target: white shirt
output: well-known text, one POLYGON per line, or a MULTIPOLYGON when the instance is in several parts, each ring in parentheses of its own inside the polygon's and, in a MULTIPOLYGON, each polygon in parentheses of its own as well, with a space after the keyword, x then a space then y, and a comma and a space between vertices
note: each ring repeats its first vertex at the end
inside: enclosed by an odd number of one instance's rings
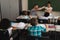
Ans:
POLYGON ((25 29, 23 28, 27 25, 25 23, 21 22, 17 25, 17 27, 15 28, 20 29, 25 29))
POLYGON ((9 33, 9 37, 12 33, 12 27, 7 29, 9 33))
POLYGON ((45 7, 46 10, 44 11, 47 12, 51 13, 53 8, 51 7, 45 7))

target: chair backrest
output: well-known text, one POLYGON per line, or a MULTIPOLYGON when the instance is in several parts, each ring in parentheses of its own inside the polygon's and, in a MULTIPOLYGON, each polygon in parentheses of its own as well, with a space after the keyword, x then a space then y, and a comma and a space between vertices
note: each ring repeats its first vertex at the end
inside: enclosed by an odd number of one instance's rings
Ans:
POLYGON ((0 40, 10 40, 8 31, 6 30, 0 30, 0 40))
POLYGON ((22 29, 20 33, 22 34, 20 35, 27 36, 29 32, 29 31, 24 29, 23 30, 22 29))
POLYGON ((56 40, 60 40, 60 32, 56 31, 55 38, 56 40))
POLYGON ((46 36, 44 37, 49 36, 49 33, 47 32, 42 32, 42 36, 46 36))

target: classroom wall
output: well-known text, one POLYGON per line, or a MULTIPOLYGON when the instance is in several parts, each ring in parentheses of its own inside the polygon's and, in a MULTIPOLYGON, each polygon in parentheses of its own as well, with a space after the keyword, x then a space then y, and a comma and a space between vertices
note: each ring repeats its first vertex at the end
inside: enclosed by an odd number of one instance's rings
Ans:
POLYGON ((22 0, 22 10, 28 10, 28 0, 22 0))
POLYGON ((11 20, 15 20, 16 18, 19 14, 19 0, 1 0, 1 8, 2 18, 7 18, 11 20))
MULTIPOLYGON (((19 0, 0 0, 1 4, 1 12, 3 17, 1 18, 8 18, 12 20, 15 20, 18 15, 19 17, 19 0)), ((28 10, 28 6, 32 4, 28 4, 28 1, 30 0, 22 0, 22 10, 28 10)), ((58 13, 54 12, 56 15, 60 14, 60 13, 56 14, 58 13)))
POLYGON ((37 4, 41 7, 46 5, 48 1, 50 1, 54 11, 60 11, 60 0, 28 0, 28 9, 31 10, 34 4, 37 4))
MULTIPOLYGON (((18 17, 16 16, 19 16, 19 0, 2 0, 0 1, 1 3, 1 8, 2 18, 8 18, 12 20, 14 20, 18 17)), ((28 10, 28 0, 21 0, 22 2, 22 10, 28 10)))

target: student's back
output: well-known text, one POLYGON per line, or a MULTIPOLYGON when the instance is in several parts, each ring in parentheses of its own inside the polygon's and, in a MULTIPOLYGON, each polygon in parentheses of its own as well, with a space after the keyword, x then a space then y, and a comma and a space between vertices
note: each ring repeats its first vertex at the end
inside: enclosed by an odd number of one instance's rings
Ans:
POLYGON ((46 32, 46 29, 41 26, 37 26, 38 22, 39 21, 35 18, 32 18, 30 21, 30 22, 32 26, 28 27, 29 35, 33 37, 34 37, 33 40, 38 39, 39 40, 41 36, 41 32, 46 32), (37 37, 37 38, 36 39, 36 37, 37 37))
POLYGON ((0 40, 10 40, 9 35, 9 31, 6 29, 10 28, 10 20, 5 18, 1 20, 0 25, 0 40))
POLYGON ((30 31, 30 35, 32 36, 41 37, 41 32, 46 32, 46 29, 41 26, 32 26, 27 29, 30 31))

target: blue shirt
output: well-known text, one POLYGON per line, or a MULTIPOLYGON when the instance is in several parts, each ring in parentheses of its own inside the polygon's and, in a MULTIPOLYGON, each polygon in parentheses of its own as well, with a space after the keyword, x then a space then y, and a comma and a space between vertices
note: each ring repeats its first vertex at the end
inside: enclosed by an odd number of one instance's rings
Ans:
POLYGON ((31 26, 33 27, 28 27, 28 31, 31 33, 28 35, 32 36, 36 36, 41 37, 41 32, 46 32, 46 29, 41 26, 31 26))

